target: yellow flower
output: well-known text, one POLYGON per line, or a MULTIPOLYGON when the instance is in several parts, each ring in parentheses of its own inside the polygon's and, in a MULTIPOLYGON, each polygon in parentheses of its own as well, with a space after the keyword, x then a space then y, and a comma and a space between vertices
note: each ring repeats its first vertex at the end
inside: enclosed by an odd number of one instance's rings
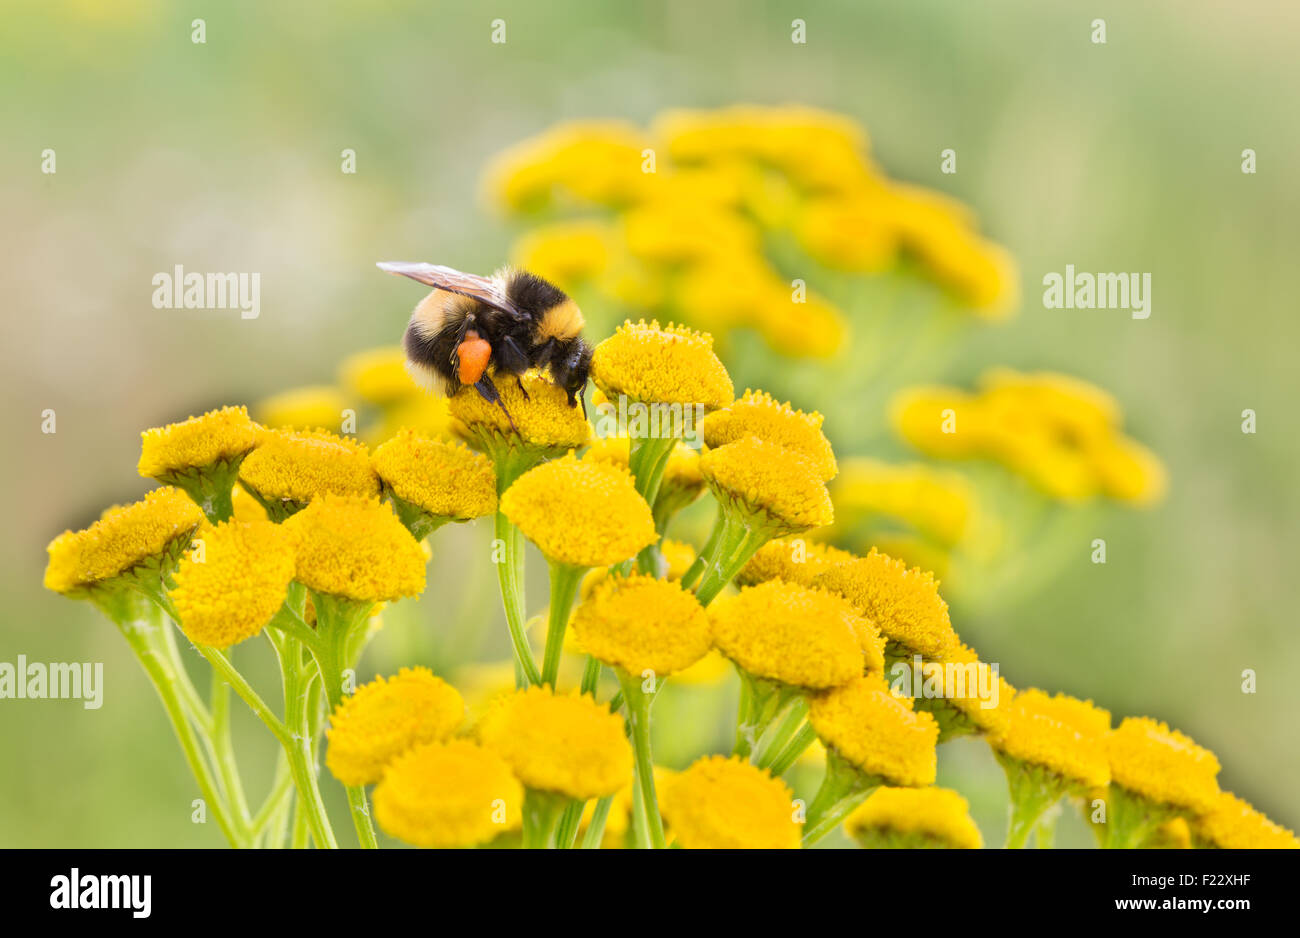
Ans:
POLYGON ((371 457, 371 464, 387 491, 430 516, 463 521, 493 513, 497 507, 496 480, 491 462, 484 456, 459 444, 423 438, 408 428, 402 428, 395 437, 379 446, 371 457))
POLYGON ((193 551, 180 563, 171 597, 179 616, 179 625, 191 641, 223 649, 256 635, 282 606, 295 571, 294 539, 280 527, 266 520, 249 522, 230 521, 201 529, 196 539, 201 542, 201 555, 193 551))
POLYGON ((970 816, 968 802, 958 793, 949 789, 931 787, 919 788, 895 788, 883 786, 874 791, 845 821, 846 833, 865 847, 887 847, 910 848, 922 847, 978 849, 984 846, 980 832, 970 816))
POLYGON ((668 538, 664 538, 659 545, 661 553, 667 565, 665 577, 669 580, 681 580, 697 556, 693 546, 685 542, 668 538))
POLYGON ((631 782, 633 759, 622 717, 591 697, 577 693, 557 694, 548 687, 531 687, 501 698, 479 724, 478 735, 483 744, 500 753, 526 787, 538 791, 556 793, 584 800, 612 795, 631 782))
POLYGON ((1090 700, 1081 700, 1062 693, 1050 695, 1036 688, 1027 688, 1016 695, 1017 703, 1035 712, 1049 717, 1069 726, 1084 737, 1091 745, 1104 746, 1107 735, 1111 729, 1111 712, 1097 706, 1090 700))
POLYGON ((384 775, 385 768, 399 756, 420 744, 443 741, 452 735, 465 718, 465 703, 458 691, 426 668, 401 668, 397 675, 387 679, 382 676, 357 688, 354 694, 344 698, 331 715, 326 763, 332 773, 346 785, 363 785, 378 782, 384 775))
POLYGON ((233 512, 232 519, 237 521, 246 522, 268 520, 268 515, 265 509, 246 489, 239 485, 235 485, 232 490, 231 497, 233 512))
POLYGON ((622 220, 627 249, 634 257, 653 264, 672 265, 729 256, 756 254, 760 246, 758 233, 752 223, 742 216, 725 208, 697 202, 657 201, 637 206, 625 213, 622 220))
POLYGON ((1197 745, 1188 737, 1157 720, 1130 717, 1123 720, 1117 729, 1111 730, 1106 740, 1105 753, 1109 758, 1111 780, 1116 784, 1152 802, 1201 813, 1213 809, 1220 792, 1217 780, 1220 764, 1213 753, 1197 745))
POLYGON ((612 248, 612 232, 607 224, 589 220, 574 220, 554 223, 533 229, 516 242, 513 252, 514 263, 520 268, 527 270, 566 290, 570 290, 598 277, 609 268, 612 248))
POLYGON ((254 406, 254 411, 261 423, 271 428, 315 427, 327 428, 341 426, 344 411, 353 406, 338 389, 331 386, 309 386, 283 392, 263 400, 254 406))
MULTIPOLYGON (((663 474, 655 504, 656 515, 671 515, 692 503, 703 493, 705 485, 699 466, 699 451, 678 440, 669 455, 663 474)), ((629 469, 629 438, 625 436, 609 436, 593 439, 590 446, 582 455, 582 459, 603 462, 629 469)))
POLYGON ((376 500, 354 496, 323 495, 284 523, 297 539, 296 577, 313 591, 365 602, 390 601, 419 594, 425 587, 426 558, 419 544, 399 521, 390 507, 376 500))
POLYGON ((1007 711, 1008 721, 1006 729, 989 740, 997 752, 1017 762, 1045 770, 1069 791, 1080 792, 1103 787, 1109 782, 1111 775, 1104 748, 1092 732, 1085 733, 1076 728, 1076 722, 1088 729, 1092 724, 1080 720, 1076 710, 1037 691, 1020 691, 1007 711), (1066 722, 1061 718, 1063 714, 1071 716, 1071 722, 1066 722))
POLYGON ((748 516, 753 516, 776 536, 795 534, 829 524, 835 519, 830 498, 817 465, 802 455, 774 443, 751 437, 708 450, 700 459, 701 472, 719 500, 733 504, 748 516))
POLYGON ((204 518, 202 511, 177 488, 165 487, 149 492, 141 501, 108 510, 100 520, 80 532, 66 531, 50 542, 47 548, 49 558, 43 585, 54 592, 74 594, 121 576, 145 570, 157 573, 175 562, 204 518))
POLYGON ((181 422, 142 432, 142 449, 137 471, 143 476, 166 482, 170 476, 207 468, 217 463, 237 461, 247 455, 255 446, 257 429, 244 407, 224 407, 181 422))
POLYGON ((430 439, 444 438, 450 434, 452 424, 448 399, 440 395, 433 395, 422 391, 418 394, 402 398, 384 406, 380 420, 368 427, 364 435, 365 441, 372 444, 382 443, 393 436, 404 427, 430 439))
POLYGON ((1300 842, 1294 833, 1271 820, 1244 800, 1228 792, 1220 792, 1214 799, 1210 807, 1195 820, 1196 836, 1214 847, 1226 849, 1299 849, 1300 842))
MULTIPOLYGON (((340 366, 339 373, 342 384, 363 401, 382 406, 389 405, 423 393, 407 370, 405 351, 399 346, 387 346, 360 351, 346 358, 340 366)), ((336 414, 331 422, 335 422, 341 418, 336 414)))
MULTIPOLYGON (((971 733, 999 736, 1005 733, 1009 725, 1009 711, 1017 696, 1016 690, 987 663, 981 661, 972 649, 960 643, 946 653, 942 661, 923 662, 920 676, 913 675, 913 680, 923 681, 923 692, 919 697, 913 694, 915 708, 933 714, 940 727, 940 741, 971 733)), ((1073 701, 1081 707, 1092 707, 1082 702, 1073 701)), ((1108 722, 1110 716, 1103 711, 1093 711, 1103 714, 1108 722)))
POLYGON ((643 152, 648 145, 645 135, 635 126, 617 121, 577 121, 558 125, 505 151, 493 163, 486 174, 487 191, 493 200, 513 211, 540 211, 560 201, 616 206, 638 199, 651 183, 651 175, 643 171, 643 152))
POLYGON ((750 437, 778 444, 794 452, 800 453, 813 463, 824 482, 834 478, 837 468, 832 448, 822 431, 823 416, 815 411, 808 413, 794 409, 787 403, 778 402, 764 391, 747 390, 742 397, 729 406, 706 417, 702 426, 704 443, 712 449, 750 437))
POLYGON ((626 577, 606 577, 575 610, 571 623, 575 637, 584 651, 608 665, 638 676, 649 670, 661 678, 692 666, 710 650, 710 620, 691 592, 685 590, 675 581, 657 579, 643 574, 626 577))
POLYGON ((800 845, 800 824, 794 820, 793 793, 780 779, 744 760, 715 755, 701 758, 684 771, 667 780, 659 797, 661 811, 681 847, 688 849, 797 849, 800 845))
POLYGON ((831 358, 844 347, 848 339, 849 326, 842 312, 828 301, 811 291, 797 303, 788 286, 783 285, 778 289, 767 292, 762 303, 756 311, 756 325, 769 347, 787 357, 831 358))
POLYGON ((812 586, 843 596, 879 628, 891 647, 891 653, 907 657, 917 653, 927 658, 939 658, 952 650, 958 641, 950 621, 947 603, 939 596, 938 585, 932 575, 880 553, 874 549, 866 556, 836 565, 818 575, 812 586))
POLYGON ((566 392, 537 372, 529 372, 522 377, 523 389, 513 380, 501 380, 496 389, 514 421, 515 430, 500 405, 487 403, 474 387, 464 387, 450 398, 449 405, 455 431, 477 449, 489 449, 494 441, 506 441, 543 450, 554 455, 585 445, 590 437, 590 428, 580 407, 569 406, 566 392))
POLYGON ((907 700, 894 697, 881 677, 867 674, 809 699, 809 720, 822 742, 867 776, 881 779, 885 784, 914 787, 932 785, 935 779, 938 727, 931 714, 913 712, 907 700))
POLYGON ((1095 445, 1090 454, 1103 491, 1111 497, 1142 507, 1149 506, 1160 501, 1166 493, 1168 485, 1166 470, 1157 456, 1144 446, 1126 437, 1114 436, 1095 445))
POLYGON ((898 250, 898 239, 896 230, 877 205, 868 198, 859 196, 849 199, 823 198, 810 201, 801 207, 795 231, 798 240, 808 254, 829 268, 853 272, 873 272, 887 269, 895 263, 898 250))
POLYGON ((953 459, 980 455, 987 438, 984 431, 985 414, 977 398, 959 389, 944 387, 915 387, 901 391, 893 397, 889 406, 892 424, 903 438, 923 452, 933 457, 953 459))
POLYGON ((380 494, 380 481, 371 467, 367 448, 359 442, 323 431, 272 430, 261 433, 257 446, 242 463, 239 476, 241 483, 262 502, 274 518, 277 513, 291 513, 322 494, 376 496, 380 494))
POLYGON ((637 491, 631 475, 624 469, 599 461, 581 460, 571 455, 543 463, 523 474, 501 497, 501 511, 552 561, 580 567, 608 566, 631 557, 657 540, 651 509, 637 491))
POLYGON ((923 464, 893 465, 869 459, 855 459, 842 464, 840 474, 831 488, 831 496, 836 508, 837 526, 851 527, 861 520, 882 517, 904 521, 913 528, 949 547, 963 538, 974 509, 974 494, 966 478, 953 472, 945 472, 923 464))
POLYGON ((470 847, 491 841, 498 833, 518 827, 521 822, 523 790, 506 762, 498 755, 465 739, 421 744, 394 759, 374 792, 374 817, 385 832, 415 846, 430 848, 470 847))
POLYGON ((858 614, 849 603, 836 596, 780 581, 772 581, 742 589, 738 595, 718 598, 709 608, 714 643, 721 652, 750 674, 796 687, 817 690, 841 686, 868 671, 883 671, 883 641, 872 624, 858 614))
POLYGON ((727 658, 715 649, 713 649, 692 666, 674 675, 674 683, 678 685, 716 685, 723 682, 734 673, 733 667, 727 658))
POLYGON ((855 558, 853 554, 830 545, 818 542, 806 541, 801 538, 785 538, 771 541, 761 547, 738 573, 735 579, 737 585, 750 585, 777 579, 805 586, 811 586, 815 578, 830 567, 855 558))
POLYGON ((657 321, 632 323, 629 319, 614 334, 597 345, 593 354, 591 377, 599 389, 612 399, 622 394, 635 401, 686 405, 699 404, 710 410, 731 404, 734 396, 732 381, 714 351, 712 336, 671 324, 662 328, 657 321))

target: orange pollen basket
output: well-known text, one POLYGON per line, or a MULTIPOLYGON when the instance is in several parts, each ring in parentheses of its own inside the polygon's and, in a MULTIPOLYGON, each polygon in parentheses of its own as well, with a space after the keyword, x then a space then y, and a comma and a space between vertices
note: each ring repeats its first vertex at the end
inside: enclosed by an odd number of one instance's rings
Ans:
POLYGON ((491 352, 491 345, 474 331, 469 331, 457 348, 458 368, 458 380, 465 385, 473 385, 481 378, 487 366, 491 352))

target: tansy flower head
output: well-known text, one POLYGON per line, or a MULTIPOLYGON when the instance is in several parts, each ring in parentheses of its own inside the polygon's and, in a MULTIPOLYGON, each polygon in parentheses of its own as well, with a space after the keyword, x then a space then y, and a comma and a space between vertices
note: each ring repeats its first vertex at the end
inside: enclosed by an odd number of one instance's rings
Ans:
POLYGON ((831 486, 832 499, 836 507, 837 525, 849 530, 859 521, 874 522, 881 518, 897 521, 945 546, 952 546, 965 534, 974 511, 974 497, 970 484, 963 476, 922 464, 894 465, 867 459, 853 459, 842 464, 840 474, 831 486))
POLYGON ((522 815, 523 789, 502 757, 468 740, 457 739, 442 743, 428 743, 416 746, 393 760, 374 792, 374 815, 381 828, 392 836, 416 846, 430 848, 472 847, 490 841, 499 833, 519 826, 522 815))
POLYGON ((88 528, 77 532, 65 531, 47 546, 49 558, 44 577, 44 587, 56 592, 74 595, 126 574, 160 575, 175 564, 194 532, 204 520, 203 512, 180 489, 165 487, 150 492, 140 501, 124 507, 114 507, 88 528))
POLYGON ((778 444, 750 437, 705 452, 700 461, 700 470, 719 501, 731 506, 776 536, 795 534, 829 524, 835 519, 829 494, 815 464, 800 454, 786 449, 778 444))
POLYGON ((138 469, 140 475, 170 484, 175 477, 192 476, 219 463, 236 464, 252 450, 256 442, 257 428, 244 407, 224 407, 184 421, 144 431, 138 469))
POLYGON ((344 698, 332 714, 327 735, 329 743, 325 762, 333 774, 346 785, 363 785, 380 781, 385 769, 395 758, 420 744, 441 741, 450 736, 464 720, 465 704, 457 690, 424 667, 403 668, 393 678, 380 677, 359 687, 353 695, 344 698))
POLYGON ((719 650, 751 675, 796 687, 818 690, 840 686, 861 675, 865 669, 880 672, 883 668, 883 642, 873 626, 842 598, 778 580, 744 588, 735 596, 718 598, 708 609, 715 643, 719 650))
MULTIPOLYGON (((1006 730, 990 739, 991 745, 1004 761, 1013 759, 1014 767, 1024 767, 1038 775, 1046 772, 1052 789, 1079 792, 1105 787, 1111 776, 1103 745, 1091 731, 1086 734, 1061 718, 1063 711, 1077 720, 1076 708, 1056 702, 1040 691, 1020 691, 1008 709, 1006 730)), ((1088 730, 1092 725, 1085 721, 1082 725, 1088 730)))
POLYGON ((822 742, 865 775, 882 780, 885 784, 914 787, 932 785, 935 779, 938 726, 930 714, 913 712, 906 699, 895 698, 879 676, 867 674, 809 699, 809 720, 822 742))
POLYGON ((923 662, 920 675, 913 674, 912 679, 923 688, 918 696, 914 683, 912 696, 915 708, 933 714, 940 727, 940 743, 959 736, 973 734, 1000 735, 1006 731, 1009 721, 1008 712, 1016 696, 1016 690, 997 673, 996 667, 979 660, 975 652, 965 645, 958 644, 940 661, 923 662))
POLYGON ((604 462, 578 459, 571 455, 540 464, 519 477, 501 498, 501 510, 551 561, 580 567, 608 566, 626 559, 658 540, 651 511, 626 470, 604 462))
POLYGON ((484 456, 460 444, 425 438, 404 427, 397 435, 377 448, 370 460, 385 489, 395 500, 400 516, 403 511, 421 513, 430 518, 463 521, 493 513, 497 506, 496 479, 491 462, 484 456))
POLYGON ((391 508, 375 499, 352 496, 323 495, 284 523, 297 539, 296 578, 314 591, 363 602, 391 601, 406 596, 417 596, 425 587, 426 558, 419 544, 395 516, 391 508))
POLYGON ((254 406, 254 412, 261 423, 271 428, 318 427, 328 427, 341 426, 345 411, 354 405, 336 388, 325 385, 304 387, 286 391, 263 400, 254 406))
POLYGON ((342 383, 364 401, 381 406, 386 406, 422 393, 406 368, 406 354, 400 346, 389 346, 370 349, 355 353, 344 360, 339 369, 339 373, 342 383))
POLYGON ((535 372, 529 372, 522 377, 522 390, 514 379, 498 381, 497 390, 511 417, 498 404, 486 402, 474 387, 463 387, 448 400, 454 430, 475 448, 491 453, 502 443, 538 450, 544 455, 557 455, 586 444, 590 437, 590 427, 580 407, 569 405, 566 392, 545 377, 535 372))
POLYGON ((813 586, 843 596, 878 627, 888 642, 890 655, 907 657, 917 653, 927 658, 938 658, 951 651, 958 641, 950 620, 947 603, 939 595, 937 582, 931 575, 873 549, 867 556, 835 565, 814 578, 813 586))
POLYGON ((659 799, 662 814, 673 832, 676 842, 686 849, 794 849, 800 846, 800 825, 794 820, 793 793, 780 779, 744 760, 715 755, 701 758, 684 771, 667 780, 659 799))
POLYGON ((292 536, 280 527, 266 520, 248 522, 230 521, 200 529, 201 554, 194 550, 180 563, 171 595, 183 631, 191 641, 223 649, 256 635, 282 606, 295 571, 295 554, 292 536))
POLYGON ((1110 772, 1112 782, 1150 801, 1199 813, 1212 809, 1219 795, 1217 775, 1221 766, 1214 754, 1164 723, 1147 718, 1127 718, 1107 736, 1105 750, 1109 758, 1110 772))
POLYGON ((710 411, 730 404, 735 396, 732 381, 714 351, 712 336, 672 324, 662 328, 657 321, 633 323, 629 320, 617 329, 614 335, 598 344, 594 350, 591 369, 592 380, 608 397, 617 398, 620 393, 635 401, 687 405, 700 404, 710 411))
POLYGON ((531 687, 500 698, 478 725, 479 740, 502 755, 526 787, 543 792, 557 793, 584 800, 612 795, 631 781, 633 760, 622 717, 589 696, 577 693, 557 694, 548 687, 531 687))
POLYGON ((830 567, 842 562, 854 559, 854 555, 849 552, 824 543, 809 541, 799 538, 784 538, 771 541, 759 548, 737 575, 734 581, 739 585, 749 585, 779 579, 809 587, 815 578, 830 567))
POLYGON ((366 496, 377 496, 380 492, 380 481, 371 467, 367 448, 355 440, 337 436, 324 430, 271 430, 260 433, 256 449, 241 464, 239 478, 246 489, 257 497, 275 521, 299 510, 313 499, 324 494, 366 496))
POLYGON ((845 821, 846 832, 863 846, 869 848, 943 848, 980 849, 983 844, 980 832, 970 816, 968 802, 958 792, 942 788, 897 788, 882 786, 874 791, 845 821))
POLYGON ((747 390, 741 398, 729 406, 707 416, 702 425, 704 443, 712 449, 751 436, 783 446, 808 458, 817 469, 824 482, 832 479, 837 471, 835 458, 830 444, 822 432, 823 416, 817 412, 805 413, 775 399, 763 391, 747 390))
POLYGON ((710 649, 710 621, 693 594, 674 581, 657 579, 643 574, 626 577, 611 576, 600 582, 574 613, 571 623, 575 637, 584 651, 606 664, 638 675, 649 669, 661 677, 686 669, 702 658, 710 649))
POLYGON ((1195 820, 1195 831, 1198 838, 1216 848, 1231 849, 1299 849, 1300 843, 1294 833, 1271 820, 1244 800, 1228 792, 1221 792, 1214 798, 1210 807, 1195 820))

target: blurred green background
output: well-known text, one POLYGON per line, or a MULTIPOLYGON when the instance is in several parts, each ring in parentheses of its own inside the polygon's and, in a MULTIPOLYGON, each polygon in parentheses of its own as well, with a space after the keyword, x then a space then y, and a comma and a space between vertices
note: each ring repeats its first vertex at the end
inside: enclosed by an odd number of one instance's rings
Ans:
MULTIPOLYGON (((910 377, 967 383, 989 364, 1065 370, 1112 390, 1124 405, 1129 431, 1161 454, 1170 472, 1170 495, 1155 511, 1099 510, 1055 579, 969 609, 952 596, 955 627, 1012 681, 1093 698, 1119 716, 1144 713, 1170 721, 1221 756, 1221 782, 1291 828, 1300 826, 1295 780, 1300 773, 1300 642, 1294 627, 1297 446, 1294 259, 1300 252, 1300 126, 1293 120, 1300 79, 1294 44, 1300 9, 1280 3, 1149 2, 800 2, 530 3, 375 2, 349 5, 130 2, 6 3, 0 50, 3 228, 3 520, 1 660, 104 661, 106 689, 101 711, 70 701, 0 700, 0 846, 219 846, 219 831, 190 823, 194 787, 147 683, 117 632, 91 609, 40 590, 47 540, 148 489, 135 472, 140 430, 223 403, 244 403, 296 384, 328 382, 346 352, 396 341, 418 291, 373 269, 376 259, 421 259, 486 271, 503 261, 515 230, 477 197, 480 168, 503 147, 565 118, 618 117, 644 124, 664 107, 801 102, 861 119, 887 172, 961 197, 1020 262, 1025 300, 1018 319, 965 332, 949 360, 910 377), (1042 309, 1040 278, 1070 262, 1079 270, 1152 272, 1153 315, 1143 322, 1119 312, 1042 309), (262 314, 153 309, 151 277, 180 263, 190 270, 261 272, 262 314), (1108 564, 1089 562, 1091 538, 1108 540, 1108 564), (939 173, 939 152, 957 149, 958 174, 939 173), (1241 150, 1258 151, 1258 174, 1240 173, 1241 150), (807 45, 789 42, 792 18, 807 21, 807 45), (1258 434, 1240 433, 1242 409, 1258 412, 1258 434), (192 18, 206 19, 207 44, 191 43, 192 18), (490 43, 490 21, 507 21, 507 43, 490 43), (1092 19, 1106 19, 1108 43, 1091 43, 1092 19), (357 174, 339 172, 343 149, 357 151, 357 174), (40 173, 43 149, 57 151, 57 174, 40 173), (1244 668, 1258 672, 1258 693, 1240 692, 1244 668), (44 409, 57 412, 57 434, 40 432, 44 409)), ((426 599, 393 614, 365 658, 362 677, 416 662, 443 668, 505 654, 483 525, 438 532, 426 599)), ((1002 842, 1006 784, 983 743, 957 742, 941 749, 939 779, 968 795, 989 844, 1002 842)), ((660 745, 664 760, 679 767, 705 745, 724 745, 726 711, 694 711, 686 688, 675 701, 693 735, 660 745)), ((756 343, 737 343, 727 363, 741 388, 760 376, 778 392, 787 366, 756 343)), ((806 364, 788 370, 797 405, 848 414, 833 385, 806 364)), ((243 764, 256 793, 269 775, 272 748, 249 717, 238 725, 243 764)), ((269 649, 255 641, 236 655, 272 695, 269 649)), ((1060 842, 1085 845, 1091 837, 1069 816, 1060 842)), ((531 564, 532 606, 544 596, 544 568, 531 564)))

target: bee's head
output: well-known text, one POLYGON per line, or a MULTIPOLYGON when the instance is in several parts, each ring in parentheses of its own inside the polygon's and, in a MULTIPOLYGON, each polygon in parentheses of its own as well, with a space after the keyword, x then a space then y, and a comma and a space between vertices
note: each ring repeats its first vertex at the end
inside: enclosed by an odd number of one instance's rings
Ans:
POLYGON ((566 391, 570 406, 575 406, 588 380, 592 355, 592 348, 580 338, 572 342, 566 354, 553 367, 553 375, 557 384, 566 391))

